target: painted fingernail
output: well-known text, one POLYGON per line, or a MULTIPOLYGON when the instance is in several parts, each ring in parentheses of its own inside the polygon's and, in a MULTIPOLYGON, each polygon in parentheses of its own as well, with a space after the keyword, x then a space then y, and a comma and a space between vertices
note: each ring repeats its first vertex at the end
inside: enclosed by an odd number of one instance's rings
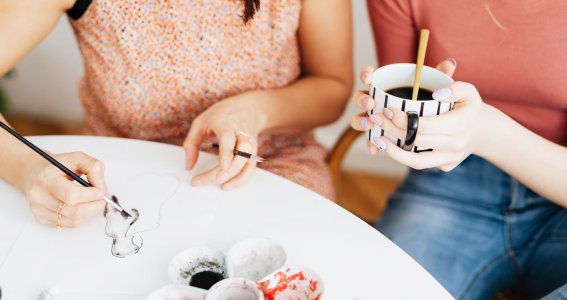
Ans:
POLYGON ((377 115, 373 115, 369 116, 370 120, 376 125, 381 126, 383 122, 383 119, 377 115))
POLYGON ((373 104, 372 103, 373 99, 369 97, 365 97, 362 101, 362 104, 366 109, 371 110, 373 108, 373 104))
POLYGON ((364 83, 369 83, 370 81, 370 73, 364 73, 363 75, 363 79, 364 83))
POLYGON ((228 180, 230 176, 229 175, 228 173, 224 172, 223 172, 218 175, 217 180, 220 183, 222 183, 228 180))
POLYGON ((449 59, 451 63, 452 63, 454 67, 457 67, 457 62, 455 58, 451 58, 449 59))
POLYGON ((362 118, 360 121, 360 124, 362 128, 366 128, 368 124, 368 122, 366 118, 362 118))
POLYGON ((392 119, 394 115, 393 111, 387 108, 386 107, 383 111, 383 113, 388 119, 392 119))
POLYGON ((448 88, 443 88, 436 90, 432 95, 434 100, 438 100, 439 101, 444 100, 450 97, 452 93, 452 91, 448 88))
POLYGON ((384 150, 387 146, 385 142, 378 137, 375 137, 372 139, 374 144, 380 148, 384 150))

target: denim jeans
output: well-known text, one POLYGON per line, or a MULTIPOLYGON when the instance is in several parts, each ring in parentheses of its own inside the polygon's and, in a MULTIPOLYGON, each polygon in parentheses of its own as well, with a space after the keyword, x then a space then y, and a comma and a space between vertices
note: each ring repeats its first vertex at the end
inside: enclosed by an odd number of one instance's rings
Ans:
MULTIPOLYGON (((377 225, 377 229, 408 253, 429 272, 457 299, 491 299, 495 293, 514 288, 531 297, 540 298, 567 283, 567 210, 543 198, 487 161, 476 156, 471 156, 451 172, 446 173, 433 169, 421 171, 412 171, 389 200, 388 206, 377 225)), ((567 191, 567 181, 564 186, 556 188, 567 191)))
POLYGON ((541 299, 544 300, 563 300, 567 299, 567 284, 541 299))

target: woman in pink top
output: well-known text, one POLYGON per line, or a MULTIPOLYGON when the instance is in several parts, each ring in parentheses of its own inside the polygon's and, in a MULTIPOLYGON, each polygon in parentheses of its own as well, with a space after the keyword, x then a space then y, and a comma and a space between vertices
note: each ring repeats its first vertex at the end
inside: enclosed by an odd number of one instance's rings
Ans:
MULTIPOLYGON (((234 148, 267 158, 261 167, 301 184, 331 199, 334 195, 328 170, 324 161, 325 151, 315 140, 311 131, 316 127, 333 121, 339 117, 351 92, 352 74, 350 3, 340 0, 171 0, 167 1, 61 0, 40 1, 24 0, 0 0, 0 76, 14 67, 19 60, 47 35, 60 18, 67 12, 83 56, 85 73, 80 82, 80 97, 84 107, 87 132, 91 134, 134 138, 183 145, 186 153, 186 169, 191 170, 197 162, 199 149, 211 151, 214 140, 220 143, 220 161, 218 166, 193 178, 191 184, 195 186, 218 184, 224 189, 233 189, 248 180, 256 167, 255 163, 232 154, 234 148)), ((102 162, 81 153, 54 155, 70 168, 88 176, 93 188, 78 187, 57 170, 5 133, 0 132, 0 177, 27 193, 32 211, 38 222, 55 227, 57 223, 57 209, 64 203, 61 222, 64 227, 77 226, 103 210, 104 203, 101 199, 106 192, 102 162)))
MULTIPOLYGON (((387 139, 377 138, 369 146, 369 151, 375 155, 380 147, 391 158, 412 168, 409 175, 392 196, 377 228, 407 252, 430 272, 458 299, 491 299, 495 293, 515 288, 531 297, 540 297, 567 283, 567 147, 567 86, 564 79, 567 73, 567 28, 565 24, 567 5, 566 1, 442 0, 368 0, 380 65, 415 61, 419 29, 428 27, 431 31, 426 64, 434 65, 440 62, 439 68, 454 77, 459 82, 434 92, 434 99, 455 102, 455 110, 437 117, 421 117, 415 144, 435 150, 417 154, 404 151, 387 139)), ((369 117, 353 116, 352 127, 365 131, 377 123, 389 133, 405 140, 407 117, 400 110, 391 109, 369 117)), ((353 99, 364 112, 374 108, 375 102, 366 93, 357 93, 353 99)), ((362 71, 363 82, 369 83, 371 69, 362 71)))

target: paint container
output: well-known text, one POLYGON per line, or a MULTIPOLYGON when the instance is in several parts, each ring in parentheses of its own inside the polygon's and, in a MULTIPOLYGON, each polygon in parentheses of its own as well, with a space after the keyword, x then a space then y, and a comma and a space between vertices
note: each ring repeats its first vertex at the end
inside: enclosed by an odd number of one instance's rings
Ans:
POLYGON ((155 291, 149 296, 145 300, 165 300, 163 299, 172 300, 204 300, 207 293, 207 291, 202 289, 193 287, 176 284, 172 284, 163 287, 155 291))
POLYGON ((258 285, 264 295, 265 300, 286 300, 290 299, 299 300, 320 300, 324 290, 324 287, 322 281, 318 275, 306 268, 294 266, 284 266, 260 281, 258 285))
POLYGON ((196 287, 207 290, 211 288, 215 284, 226 277, 226 273, 224 261, 224 254, 220 251, 205 247, 196 247, 185 250, 174 257, 170 263, 168 272, 170 280, 174 283, 183 285, 196 287))
POLYGON ((233 278, 237 277, 257 281, 265 277, 276 270, 280 268, 285 264, 286 258, 286 254, 283 248, 278 244, 268 239, 253 238, 244 240, 232 246, 227 253, 225 261, 228 277, 233 278))
POLYGON ((263 294, 258 288, 256 282, 243 278, 230 278, 219 282, 212 287, 209 291, 205 299, 208 300, 229 300, 233 299, 242 300, 264 300, 263 294))

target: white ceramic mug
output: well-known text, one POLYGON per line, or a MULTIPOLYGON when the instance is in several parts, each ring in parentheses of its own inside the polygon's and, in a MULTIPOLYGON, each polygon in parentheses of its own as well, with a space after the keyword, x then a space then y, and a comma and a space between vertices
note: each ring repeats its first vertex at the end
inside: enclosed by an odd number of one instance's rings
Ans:
MULTIPOLYGON (((453 103, 443 103, 436 100, 414 100, 401 98, 388 94, 387 91, 397 88, 406 87, 413 87, 416 65, 407 63, 386 65, 376 70, 373 74, 372 81, 369 92, 370 96, 374 99, 376 104, 374 109, 368 113, 370 115, 378 112, 382 112, 384 108, 396 108, 406 112, 415 112, 421 117, 439 115, 453 109, 453 103)), ((447 86, 454 82, 451 77, 434 68, 424 66, 422 70, 422 77, 420 87, 430 91, 434 91, 447 86)), ((376 125, 368 132, 368 138, 371 142, 374 137, 385 136, 398 146, 403 147, 405 141, 392 136, 386 133, 380 126, 376 125)), ((417 144, 411 151, 416 152, 430 151, 431 149, 420 148, 417 144)))

